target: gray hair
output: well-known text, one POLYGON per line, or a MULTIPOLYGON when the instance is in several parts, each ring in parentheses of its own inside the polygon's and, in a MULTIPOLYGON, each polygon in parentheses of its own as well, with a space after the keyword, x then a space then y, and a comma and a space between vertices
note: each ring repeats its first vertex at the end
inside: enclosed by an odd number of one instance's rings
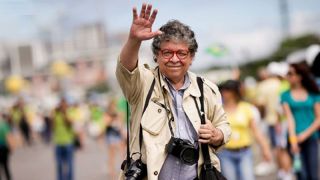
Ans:
POLYGON ((198 48, 198 46, 194 33, 190 28, 190 27, 184 24, 177 20, 170 20, 159 29, 164 33, 160 35, 155 37, 154 38, 152 44, 152 51, 155 58, 158 54, 160 50, 160 46, 162 42, 173 40, 176 41, 181 41, 187 43, 189 47, 188 48, 192 57, 194 56, 198 48))

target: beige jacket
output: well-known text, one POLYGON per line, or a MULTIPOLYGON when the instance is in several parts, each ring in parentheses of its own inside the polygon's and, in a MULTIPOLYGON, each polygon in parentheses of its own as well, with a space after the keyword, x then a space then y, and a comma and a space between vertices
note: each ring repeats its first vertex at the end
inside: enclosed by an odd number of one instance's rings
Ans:
POLYGON ((279 118, 278 116, 279 108, 280 101, 279 96, 281 81, 275 77, 271 77, 259 83, 257 86, 256 104, 260 106, 263 106, 264 112, 265 113, 263 118, 268 124, 269 125, 274 125, 278 122, 279 118))
MULTIPOLYGON (((118 59, 116 74, 119 83, 124 95, 127 99, 129 103, 131 111, 130 128, 130 153, 139 152, 139 129, 140 121, 143 130, 142 161, 147 164, 148 172, 148 179, 153 180, 157 179, 166 157, 165 146, 168 142, 171 136, 169 128, 167 115, 165 109, 159 104, 164 104, 164 101, 160 87, 157 68, 153 71, 146 65, 143 67, 140 66, 131 72, 123 67, 118 59), (148 91, 154 78, 157 80, 147 108, 142 118, 143 108, 148 91)), ((221 103, 221 96, 216 85, 204 79, 204 89, 206 118, 210 120, 214 126, 220 129, 224 135, 224 143, 228 142, 231 132, 231 130, 221 103)), ((196 75, 188 71, 191 83, 184 93, 183 107, 195 130, 198 131, 201 123, 193 97, 195 96, 200 107, 199 97, 200 93, 196 80, 196 75)), ((216 149, 209 147, 210 157, 215 167, 220 169, 220 163, 215 153, 216 149)), ((200 167, 203 163, 202 153, 201 152, 198 164, 198 173, 200 167)), ((161 83, 168 92, 169 91, 167 84, 160 78, 161 83)), ((171 123, 174 130, 175 128, 175 123, 171 123)), ((123 179, 123 173, 121 173, 120 179, 123 179)), ((171 103, 170 101, 170 107, 173 107, 171 103)))

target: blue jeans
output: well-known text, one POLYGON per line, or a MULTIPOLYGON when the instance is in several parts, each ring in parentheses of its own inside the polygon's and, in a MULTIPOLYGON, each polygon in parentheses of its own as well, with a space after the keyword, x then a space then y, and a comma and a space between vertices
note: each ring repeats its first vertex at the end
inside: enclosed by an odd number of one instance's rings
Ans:
POLYGON ((224 176, 229 180, 253 180, 255 179, 254 175, 253 166, 253 155, 252 151, 250 147, 239 150, 235 150, 237 151, 225 149, 221 151, 218 155, 220 159, 221 163, 221 169, 224 176))
POLYGON ((56 164, 57 172, 57 179, 60 180, 73 180, 73 152, 74 152, 72 143, 69 145, 57 145, 55 149, 56 164))
POLYGON ((302 163, 302 168, 300 173, 297 173, 298 180, 317 180, 319 179, 318 174, 318 146, 317 139, 315 138, 310 138, 300 144, 299 145, 301 151, 300 152, 302 163))
POLYGON ((270 140, 271 145, 271 149, 272 148, 276 147, 277 143, 276 131, 275 126, 276 125, 269 125, 268 128, 268 132, 270 140))

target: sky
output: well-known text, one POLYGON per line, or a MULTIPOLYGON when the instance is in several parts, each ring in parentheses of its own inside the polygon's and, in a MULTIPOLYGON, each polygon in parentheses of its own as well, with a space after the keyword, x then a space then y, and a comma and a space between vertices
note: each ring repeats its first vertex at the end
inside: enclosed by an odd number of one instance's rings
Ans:
MULTIPOLYGON (((121 32, 127 33, 132 20, 132 7, 136 6, 139 10, 143 2, 152 3, 154 8, 158 9, 158 15, 154 25, 154 29, 158 29, 161 25, 172 19, 177 19, 188 25, 194 30, 199 46, 199 50, 196 56, 194 66, 199 67, 206 67, 209 65, 235 65, 258 58, 266 56, 274 51, 277 47, 282 37, 280 9, 279 4, 281 0, 219 0, 152 0, 146 1, 134 0, 32 0, 0 0, 0 41, 9 41, 30 40, 38 37, 40 32, 57 29, 65 33, 72 32, 72 29, 82 24, 100 21, 104 22, 109 35, 111 35, 121 32), (223 45, 229 51, 224 57, 214 57, 206 52, 205 49, 213 45, 223 45)), ((306 33, 315 32, 320 34, 320 0, 287 0, 288 4, 290 24, 290 35, 295 36, 306 33)), ((144 44, 149 45, 150 41, 144 44)))

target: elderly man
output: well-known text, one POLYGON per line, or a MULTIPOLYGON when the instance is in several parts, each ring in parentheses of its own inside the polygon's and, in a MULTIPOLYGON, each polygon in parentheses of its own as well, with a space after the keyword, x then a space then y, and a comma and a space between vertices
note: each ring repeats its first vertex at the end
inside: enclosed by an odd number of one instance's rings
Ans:
POLYGON ((197 81, 197 76, 188 71, 198 47, 194 33, 189 27, 176 20, 170 21, 161 27, 160 30, 152 31, 152 26, 156 18, 157 10, 152 10, 152 5, 143 4, 139 16, 135 7, 133 10, 133 21, 130 30, 129 37, 120 54, 116 71, 117 78, 123 92, 129 103, 132 114, 130 123, 130 149, 131 153, 141 152, 141 159, 147 166, 147 179, 198 179, 199 169, 203 163, 203 158, 201 153, 199 153, 199 144, 204 143, 209 144, 209 152, 211 161, 214 166, 220 169, 219 162, 215 152, 218 148, 227 142, 231 133, 230 127, 223 109, 221 105, 221 96, 217 86, 207 80, 203 79, 204 107, 206 120, 206 124, 201 125, 201 120, 198 112, 200 104, 199 98, 201 94, 197 81), (139 66, 138 52, 142 41, 151 39, 153 38, 152 48, 154 59, 158 66, 152 69, 147 66, 139 66), (188 144, 188 148, 181 147, 176 144, 172 144, 174 140, 188 144), (183 150, 190 149, 190 154, 183 150), (142 138, 142 144, 138 143, 140 138, 142 138), (147 105, 144 111, 145 104, 147 105))

